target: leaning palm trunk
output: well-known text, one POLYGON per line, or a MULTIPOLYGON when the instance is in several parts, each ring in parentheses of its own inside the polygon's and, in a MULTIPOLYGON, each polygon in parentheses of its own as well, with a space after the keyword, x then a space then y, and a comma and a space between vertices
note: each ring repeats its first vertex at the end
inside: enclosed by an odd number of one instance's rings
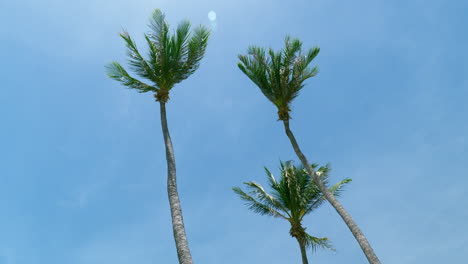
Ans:
POLYGON ((186 236, 185 231, 180 202, 177 189, 176 176, 176 171, 175 158, 172 143, 167 124, 165 103, 160 101, 160 109, 162 130, 164 138, 166 153, 166 157, 168 170, 167 187, 171 213, 173 230, 179 262, 181 264, 191 264, 193 263, 186 236))
POLYGON ((335 209, 344 221, 356 239, 368 260, 372 264, 380 264, 380 262, 366 238, 352 218, 349 214, 341 204, 325 185, 317 174, 313 169, 305 156, 301 151, 297 142, 289 126, 289 120, 283 120, 284 125, 286 133, 293 147, 296 154, 301 161, 303 165, 311 176, 314 181, 317 185, 324 196, 335 209))

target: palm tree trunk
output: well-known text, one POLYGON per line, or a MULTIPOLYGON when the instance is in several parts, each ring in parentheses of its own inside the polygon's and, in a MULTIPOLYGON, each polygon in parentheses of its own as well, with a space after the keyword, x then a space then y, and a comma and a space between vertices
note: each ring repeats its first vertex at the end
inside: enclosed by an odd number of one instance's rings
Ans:
POLYGON ((379 260, 371 246, 362 232, 349 214, 341 204, 329 190, 322 181, 319 177, 314 171, 305 156, 301 151, 297 142, 292 132, 289 127, 289 120, 285 120, 283 121, 286 133, 293 147, 295 152, 308 172, 312 177, 314 181, 318 186, 320 190, 324 195, 329 202, 335 209, 344 221, 348 227, 359 244, 361 248, 368 260, 370 264, 380 264, 379 260))
POLYGON ((299 244, 301 252, 302 259, 302 263, 304 264, 308 264, 308 261, 306 253, 306 249, 305 245, 303 241, 297 237, 296 238, 299 244))
POLYGON ((167 165, 168 169, 167 188, 172 220, 173 232, 177 250, 178 259, 180 264, 191 264, 193 263, 187 240, 183 221, 182 212, 177 189, 175 158, 172 143, 169 132, 167 123, 165 103, 160 101, 160 109, 162 130, 165 144, 167 165))

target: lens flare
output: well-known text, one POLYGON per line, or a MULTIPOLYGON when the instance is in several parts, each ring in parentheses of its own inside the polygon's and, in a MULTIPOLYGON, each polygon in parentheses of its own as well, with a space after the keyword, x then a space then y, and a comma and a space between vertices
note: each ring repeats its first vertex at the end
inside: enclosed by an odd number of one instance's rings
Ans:
POLYGON ((209 20, 214 22, 216 19, 216 12, 214 12, 213 10, 209 12, 208 15, 209 20))

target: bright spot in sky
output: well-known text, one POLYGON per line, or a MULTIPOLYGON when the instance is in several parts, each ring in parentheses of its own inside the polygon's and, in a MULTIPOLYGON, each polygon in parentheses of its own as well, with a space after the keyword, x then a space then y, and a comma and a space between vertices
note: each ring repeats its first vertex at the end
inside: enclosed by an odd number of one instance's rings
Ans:
POLYGON ((215 21, 216 19, 216 12, 212 11, 211 10, 208 14, 208 17, 210 21, 215 21))

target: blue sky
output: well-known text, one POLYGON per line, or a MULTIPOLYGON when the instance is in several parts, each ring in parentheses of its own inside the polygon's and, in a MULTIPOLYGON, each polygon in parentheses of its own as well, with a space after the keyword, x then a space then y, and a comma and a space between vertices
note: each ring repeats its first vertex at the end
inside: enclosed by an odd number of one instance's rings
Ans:
MULTIPOLYGON (((332 164, 332 182, 348 177, 353 179, 340 199, 366 235, 383 263, 463 263, 468 249, 467 205, 468 133, 468 51, 466 1, 337 1, 331 0, 293 1, 142 1, 99 0, 91 1, 0 1, 1 62, 2 95, 0 101, 2 117, 0 164, 0 264, 72 264, 177 263, 166 192, 166 166, 159 117, 159 108, 150 94, 138 94, 105 77, 104 65, 113 60, 125 63, 125 47, 118 34, 124 27, 144 48, 142 34, 147 31, 148 18, 154 8, 162 9, 173 27, 182 19, 211 27, 207 14, 213 9, 218 15, 206 55, 199 70, 173 90, 167 111, 176 155, 179 189, 189 242, 195 263, 301 263, 296 241, 289 236, 287 223, 250 212, 229 188, 251 180, 266 184, 263 165, 278 175, 279 160, 296 159, 277 117, 275 108, 236 67, 237 57, 251 44, 280 48, 285 35, 301 38, 305 47, 320 46, 321 52, 315 61, 322 71, 310 80, 293 106, 291 126, 310 161, 332 164)), ((313 235, 329 237, 338 251, 309 253, 310 263, 367 263, 351 234, 330 205, 325 204, 303 223, 313 235)))

